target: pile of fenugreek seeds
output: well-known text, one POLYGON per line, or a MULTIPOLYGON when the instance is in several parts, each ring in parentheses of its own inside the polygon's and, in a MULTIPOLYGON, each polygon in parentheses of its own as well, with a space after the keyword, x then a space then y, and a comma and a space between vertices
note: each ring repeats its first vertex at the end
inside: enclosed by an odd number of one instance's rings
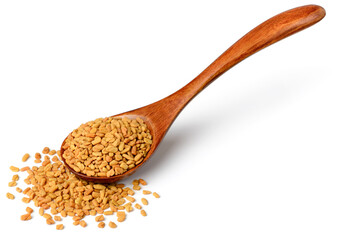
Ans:
MULTIPOLYGON (((47 220, 45 220, 48 225, 56 225, 57 230, 63 230, 62 218, 71 217, 74 225, 87 226, 85 219, 86 216, 94 216, 99 228, 104 228, 107 221, 109 227, 113 228, 117 227, 116 223, 112 221, 113 216, 108 215, 116 215, 116 222, 122 222, 126 219, 126 215, 133 211, 139 211, 141 215, 147 216, 143 206, 148 205, 148 200, 143 196, 138 203, 134 195, 137 191, 142 190, 142 193, 152 198, 160 198, 157 193, 141 189, 148 184, 142 179, 137 179, 132 182, 133 187, 127 187, 123 184, 119 183, 113 184, 97 184, 79 179, 65 167, 65 166, 60 160, 60 151, 51 150, 45 146, 41 154, 36 152, 34 162, 38 164, 37 166, 19 168, 12 166, 9 169, 15 173, 8 185, 13 188, 16 187, 16 192, 26 195, 21 199, 25 203, 33 202, 38 209, 38 213, 47 220), (17 185, 19 178, 18 172, 26 172, 28 175, 23 182, 29 186, 21 188, 17 185)), ((27 206, 26 213, 21 216, 21 220, 26 221, 32 219, 33 209, 27 206)), ((139 138, 130 139, 132 135, 127 138, 122 134, 120 138, 116 137, 121 143, 123 138, 132 141, 136 139, 135 144, 139 138)), ((30 154, 25 154, 22 159, 24 163, 30 158, 30 154)), ((6 195, 8 199, 15 199, 14 194, 8 192, 6 195)), ((136 152, 144 154, 146 152, 141 146, 136 152)), ((99 133, 101 129, 98 127, 95 133, 99 133)), ((141 139, 148 138, 145 133, 141 139)), ((131 127, 132 120, 127 126, 131 127)), ((101 135, 101 141, 105 138, 101 135)), ((90 129, 94 129, 93 124, 90 129)), ((130 153, 134 156, 138 154, 130 153)), ((96 135, 93 139, 100 136, 96 135)))
POLYGON ((121 174, 141 163, 150 149, 152 142, 152 137, 148 128, 142 119, 138 118, 134 119, 125 118, 115 118, 110 117, 106 118, 100 118, 81 125, 80 127, 75 130, 67 137, 63 146, 64 151, 62 156, 68 165, 77 172, 96 177, 109 177, 121 174))

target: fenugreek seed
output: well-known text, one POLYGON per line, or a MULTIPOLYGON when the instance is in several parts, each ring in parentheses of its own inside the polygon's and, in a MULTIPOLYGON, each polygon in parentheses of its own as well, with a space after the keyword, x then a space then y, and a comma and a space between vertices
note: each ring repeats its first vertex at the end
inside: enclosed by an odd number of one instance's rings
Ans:
POLYGON ((61 221, 63 219, 59 216, 54 216, 54 220, 57 221, 61 221))
POLYGON ((124 197, 129 201, 131 202, 135 202, 135 198, 128 196, 124 197))
POLYGON ((104 228, 105 227, 105 223, 104 222, 100 222, 99 224, 98 222, 98 227, 100 228, 104 228))
POLYGON ((140 190, 142 188, 138 185, 134 185, 133 188, 135 190, 140 190))
POLYGON ((79 224, 81 225, 79 226, 86 227, 87 225, 87 223, 83 220, 81 220, 79 224))
POLYGON ((22 161, 25 162, 27 161, 30 156, 27 152, 26 154, 24 154, 23 158, 22 156, 22 161))
POLYGON ((147 212, 146 214, 145 210, 141 210, 140 212, 142 216, 147 216, 147 212))
POLYGON ((32 218, 30 213, 29 213, 22 215, 21 218, 22 221, 26 221, 31 219, 32 218))
POLYGON ((78 220, 76 221, 74 221, 73 224, 74 225, 76 226, 80 224, 80 221, 78 220))
POLYGON ((45 147, 42 151, 43 154, 48 154, 50 150, 48 147, 45 147))
POLYGON ((134 207, 137 209, 141 209, 142 207, 140 204, 136 203, 134 207))
POLYGON ((97 210, 91 210, 90 213, 91 216, 95 216, 97 214, 96 211, 97 210))
POLYGON ((97 222, 105 221, 103 220, 105 219, 103 215, 100 215, 96 217, 95 220, 97 222))
POLYGON ((11 181, 13 182, 9 182, 8 185, 9 187, 13 187, 17 185, 17 182, 15 181, 11 181))
POLYGON ((159 194, 155 192, 153 192, 153 196, 156 198, 160 198, 159 194))
POLYGON ((33 211, 33 209, 29 207, 27 207, 26 210, 27 213, 31 214, 33 211))
POLYGON ((13 200, 15 197, 14 195, 10 193, 6 193, 6 197, 9 199, 13 200))
POLYGON ((153 193, 152 192, 148 190, 143 190, 143 194, 146 195, 153 193))
POLYGON ((43 162, 39 159, 34 160, 35 163, 39 163, 43 162))
POLYGON ((55 224, 55 221, 51 218, 47 219, 46 218, 46 223, 49 225, 55 224))
POLYGON ((125 220, 126 216, 125 212, 119 211, 117 213, 117 221, 119 222, 123 222, 125 220))
POLYGON ((105 210, 104 215, 113 215, 113 211, 106 211, 105 210))
POLYGON ((109 223, 109 227, 112 228, 116 228, 117 226, 114 222, 110 221, 109 223))
POLYGON ((67 212, 63 210, 63 211, 60 212, 61 216, 63 217, 67 217, 67 212))
POLYGON ((144 186, 148 184, 147 183, 144 179, 139 179, 139 183, 144 186))
POLYGON ((18 181, 19 180, 19 176, 20 175, 17 174, 13 175, 12 180, 14 181, 18 181))
POLYGON ((148 205, 148 203, 147 199, 143 198, 142 197, 141 201, 143 204, 144 205, 148 205))
POLYGON ((26 167, 21 168, 20 171, 22 172, 26 171, 30 169, 27 165, 26 167))
POLYGON ((44 215, 44 208, 40 207, 39 210, 39 215, 42 216, 44 215))
POLYGON ((23 197, 22 200, 22 202, 27 203, 28 203, 32 200, 29 198, 23 197))
POLYGON ((12 166, 10 166, 10 170, 14 172, 19 172, 20 169, 16 167, 12 166))
POLYGON ((19 193, 23 192, 22 191, 22 189, 18 187, 16 187, 16 191, 19 193))
POLYGON ((51 155, 52 155, 56 154, 56 150, 50 150, 48 154, 51 155))
POLYGON ((35 159, 41 159, 41 157, 42 157, 40 153, 35 153, 35 159))
POLYGON ((43 216, 45 219, 51 219, 52 217, 50 214, 46 213, 44 213, 43 216))
POLYGON ((57 226, 56 224, 56 229, 59 230, 63 230, 64 229, 64 225, 62 224, 58 224, 57 226))

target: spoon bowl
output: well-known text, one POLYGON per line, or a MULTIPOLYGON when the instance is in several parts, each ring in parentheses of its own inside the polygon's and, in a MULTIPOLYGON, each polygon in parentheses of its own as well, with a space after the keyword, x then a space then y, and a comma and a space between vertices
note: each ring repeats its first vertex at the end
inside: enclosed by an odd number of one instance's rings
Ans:
POLYGON ((61 158, 68 169, 80 178, 89 181, 100 183, 110 183, 118 181, 129 176, 138 170, 151 156, 157 148, 163 138, 171 125, 178 115, 189 102, 200 92, 221 75, 238 63, 260 50, 295 33, 300 31, 320 21, 325 15, 325 11, 322 7, 315 5, 307 5, 286 11, 275 16, 262 23, 242 37, 220 56, 195 78, 185 86, 179 90, 165 98, 149 105, 137 109, 113 116, 111 117, 127 117, 131 119, 140 118, 146 123, 151 133, 153 142, 149 151, 143 161, 139 164, 122 174, 109 177, 90 177, 84 174, 77 172, 68 165, 63 156, 65 140, 62 144, 61 149, 61 158))

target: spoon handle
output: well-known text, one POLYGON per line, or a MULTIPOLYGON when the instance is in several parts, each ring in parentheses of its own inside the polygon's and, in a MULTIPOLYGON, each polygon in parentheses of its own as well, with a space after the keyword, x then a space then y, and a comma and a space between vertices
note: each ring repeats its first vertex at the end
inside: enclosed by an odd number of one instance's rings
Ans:
POLYGON ((279 14, 271 18, 254 28, 235 43, 219 57, 194 79, 184 87, 168 97, 167 98, 171 104, 176 102, 177 115, 191 99, 217 78, 232 67, 246 58, 262 49, 310 26, 321 20, 325 15, 325 11, 322 7, 315 5, 305 5, 307 6, 298 7, 279 14))

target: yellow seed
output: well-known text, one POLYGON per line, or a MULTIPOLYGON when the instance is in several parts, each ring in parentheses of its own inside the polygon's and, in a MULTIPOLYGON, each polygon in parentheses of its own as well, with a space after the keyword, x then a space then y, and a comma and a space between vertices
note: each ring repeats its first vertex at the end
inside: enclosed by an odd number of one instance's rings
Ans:
POLYGON ((160 198, 159 194, 155 192, 153 192, 153 196, 156 198, 160 198))
POLYGON ((25 155, 24 153, 24 156, 22 158, 22 162, 26 162, 30 156, 27 152, 25 155))
POLYGON ((83 220, 80 221, 80 226, 85 227, 87 226, 87 223, 83 220))
POLYGON ((131 203, 135 202, 135 198, 128 196, 124 197, 130 202, 133 202, 131 203))
POLYGON ((141 210, 140 212, 142 216, 147 216, 147 212, 146 214, 145 210, 141 210))
POLYGON ((112 228, 116 228, 117 226, 114 222, 110 221, 109 223, 109 227, 112 228))
POLYGON ((29 198, 23 197, 22 200, 22 202, 27 203, 28 203, 32 200, 29 198))
POLYGON ((80 224, 80 221, 78 220, 76 221, 74 221, 73 224, 74 225, 76 226, 80 224))
POLYGON ((135 206, 136 209, 141 209, 142 207, 140 204, 136 203, 135 206))
POLYGON ((106 211, 105 210, 104 215, 113 215, 113 211, 106 211))
POLYGON ((104 228, 105 227, 105 223, 104 222, 100 222, 98 225, 99 228, 104 228))
POLYGON ((15 197, 13 194, 9 193, 7 193, 6 196, 7 198, 13 200, 15 197))
POLYGON ((57 221, 61 221, 63 219, 59 216, 54 216, 54 220, 57 221))
POLYGON ((43 154, 48 154, 50 150, 48 147, 45 147, 42 151, 43 154))
POLYGON ((133 188, 135 190, 140 190, 142 188, 138 185, 134 185, 133 188))
POLYGON ((33 209, 29 207, 27 207, 26 210, 27 213, 31 214, 33 211, 33 209))
POLYGON ((141 201, 143 204, 144 205, 148 205, 148 203, 147 199, 143 198, 142 197, 141 201))
POLYGON ((55 224, 55 221, 51 218, 47 219, 46 218, 46 223, 49 225, 55 224))
POLYGON ((49 214, 48 213, 44 213, 43 216, 45 219, 52 219, 52 216, 49 214))
POLYGON ((64 225, 62 224, 58 224, 57 226, 56 224, 56 229, 59 230, 63 230, 64 229, 64 225))
POLYGON ((40 160, 42 156, 41 155, 40 153, 35 153, 35 159, 40 160))
POLYGON ((22 221, 26 221, 31 219, 32 217, 31 218, 31 214, 28 213, 23 215, 22 214, 21 219, 22 221))
POLYGON ((22 191, 22 189, 18 187, 17 186, 16 191, 19 193, 23 192, 22 191))
POLYGON ((52 155, 56 154, 56 150, 50 150, 48 154, 51 155, 52 155))
POLYGON ((14 181, 18 181, 19 180, 19 176, 20 175, 17 174, 13 175, 12 180, 14 181))
POLYGON ((153 193, 152 192, 147 190, 143 190, 143 194, 146 195, 153 193))
POLYGON ((100 215, 96 217, 95 220, 97 222, 104 221, 104 219, 105 219, 103 215, 100 215))
POLYGON ((20 169, 16 167, 12 166, 10 166, 10 170, 14 172, 19 172, 20 169))
POLYGON ((10 187, 16 186, 17 184, 17 182, 15 181, 11 181, 13 182, 9 182, 8 185, 10 187))
POLYGON ((44 215, 44 208, 40 207, 39 210, 39 215, 42 216, 44 215))
POLYGON ((147 182, 145 180, 141 179, 139 179, 139 183, 143 185, 143 186, 147 185, 147 182))

